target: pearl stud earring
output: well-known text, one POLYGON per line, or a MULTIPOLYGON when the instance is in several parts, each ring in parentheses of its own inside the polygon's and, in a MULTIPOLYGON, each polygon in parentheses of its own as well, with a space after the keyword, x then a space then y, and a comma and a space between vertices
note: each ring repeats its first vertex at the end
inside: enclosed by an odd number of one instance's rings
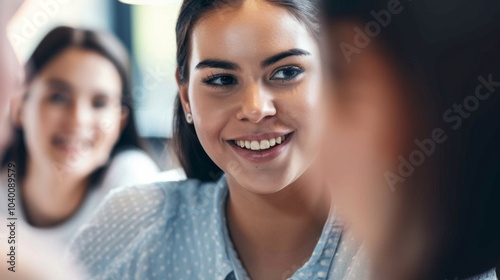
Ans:
POLYGON ((193 122, 193 117, 191 113, 188 113, 186 116, 186 121, 190 124, 194 123, 193 122))

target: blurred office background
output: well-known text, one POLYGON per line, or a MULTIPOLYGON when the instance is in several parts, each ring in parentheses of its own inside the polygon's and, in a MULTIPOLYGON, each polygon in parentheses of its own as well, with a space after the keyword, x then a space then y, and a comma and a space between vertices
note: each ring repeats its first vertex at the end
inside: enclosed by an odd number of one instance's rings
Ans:
POLYGON ((137 115, 136 119, 140 134, 146 141, 153 157, 162 170, 171 169, 175 164, 168 148, 169 139, 172 134, 173 105, 177 90, 174 76, 176 47, 175 40, 175 23, 182 0, 176 0, 111 0, 26 0, 21 12, 14 18, 8 29, 8 35, 21 61, 25 62, 45 34, 55 27, 61 25, 90 28, 108 31, 116 35, 123 42, 130 52, 133 63, 133 97, 136 105, 137 115))

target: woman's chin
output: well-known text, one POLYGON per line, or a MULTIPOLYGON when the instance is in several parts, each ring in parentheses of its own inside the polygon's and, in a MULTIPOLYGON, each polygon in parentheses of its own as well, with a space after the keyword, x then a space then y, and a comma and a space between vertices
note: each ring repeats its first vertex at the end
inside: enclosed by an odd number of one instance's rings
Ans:
POLYGON ((278 187, 277 189, 276 185, 272 185, 274 186, 269 186, 268 188, 264 187, 258 188, 245 188, 246 190, 255 194, 262 195, 269 195, 274 194, 284 189, 287 186, 278 187))
POLYGON ((244 178, 240 176, 233 177, 237 184, 239 186, 249 192, 256 194, 263 195, 267 195, 276 193, 281 191, 286 188, 290 180, 283 180, 283 178, 276 178, 270 177, 263 175, 259 176, 245 176, 244 178))
POLYGON ((50 162, 47 162, 47 166, 50 166, 55 171, 57 176, 61 177, 65 177, 69 176, 71 177, 75 176, 79 177, 83 176, 85 177, 92 173, 95 168, 90 167, 91 164, 82 159, 78 159, 67 157, 62 156, 52 156, 50 162))

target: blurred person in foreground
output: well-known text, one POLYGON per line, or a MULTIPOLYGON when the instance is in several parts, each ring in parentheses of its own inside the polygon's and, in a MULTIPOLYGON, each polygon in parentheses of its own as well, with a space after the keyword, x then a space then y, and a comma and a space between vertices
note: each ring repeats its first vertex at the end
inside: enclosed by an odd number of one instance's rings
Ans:
POLYGON ((325 47, 330 73, 331 118, 327 130, 327 153, 323 153, 330 184, 335 191, 334 201, 342 210, 351 231, 364 241, 369 257, 373 279, 462 279, 483 274, 475 279, 496 279, 494 268, 500 261, 500 19, 500 3, 491 1, 425 1, 367 0, 345 1, 324 0, 324 9, 327 46, 325 47))

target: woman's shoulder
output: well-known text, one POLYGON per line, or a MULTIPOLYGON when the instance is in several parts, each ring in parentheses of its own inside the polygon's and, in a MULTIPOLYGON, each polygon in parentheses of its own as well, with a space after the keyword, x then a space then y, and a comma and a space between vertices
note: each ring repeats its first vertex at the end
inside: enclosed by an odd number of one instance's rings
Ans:
POLYGON ((115 204, 120 203, 125 211, 129 211, 134 207, 128 207, 131 205, 141 205, 142 210, 149 210, 146 208, 164 208, 163 212, 175 212, 175 209, 181 205, 189 206, 189 208, 193 208, 202 207, 211 202, 214 197, 224 190, 224 185, 216 182, 204 182, 194 179, 187 179, 178 181, 159 181, 145 184, 130 186, 125 186, 113 189, 105 200, 103 204, 115 204))
POLYGON ((156 182, 144 185, 128 186, 117 188, 111 191, 105 199, 90 222, 81 228, 70 246, 69 253, 78 258, 95 276, 112 271, 114 266, 118 266, 134 256, 134 252, 139 252, 142 244, 152 233, 162 237, 171 229, 168 225, 172 225, 186 216, 186 211, 195 211, 201 208, 208 209, 216 206, 213 198, 222 193, 224 185, 213 183, 205 183, 193 179, 181 181, 170 181, 156 182), (111 262, 108 267, 99 265, 94 262, 101 257, 111 262))
POLYGON ((212 182, 207 183, 192 179, 178 181, 161 181, 145 184, 129 186, 124 186, 112 189, 104 199, 93 218, 87 226, 100 227, 101 224, 105 224, 111 221, 119 223, 134 223, 147 224, 149 219, 157 219, 160 215, 162 220, 172 218, 179 213, 179 209, 187 209, 194 210, 206 207, 213 207, 214 202, 214 198, 220 195, 224 189, 224 184, 212 182), (128 220, 130 217, 138 219, 128 220))
POLYGON ((137 159, 138 158, 144 158, 151 159, 147 153, 144 150, 137 148, 130 147, 130 148, 121 149, 115 154, 113 158, 120 158, 118 157, 125 158, 125 157, 137 159))
POLYGON ((159 168, 149 155, 143 151, 138 149, 128 149, 119 152, 110 159, 109 165, 107 168, 100 184, 106 192, 119 186, 141 184, 151 182, 159 172, 159 168))
POLYGON ((131 172, 138 173, 144 172, 153 173, 159 173, 159 168, 153 160, 145 151, 135 148, 129 148, 121 151, 115 154, 111 159, 109 165, 109 169, 120 169, 120 171, 126 170, 131 172))

